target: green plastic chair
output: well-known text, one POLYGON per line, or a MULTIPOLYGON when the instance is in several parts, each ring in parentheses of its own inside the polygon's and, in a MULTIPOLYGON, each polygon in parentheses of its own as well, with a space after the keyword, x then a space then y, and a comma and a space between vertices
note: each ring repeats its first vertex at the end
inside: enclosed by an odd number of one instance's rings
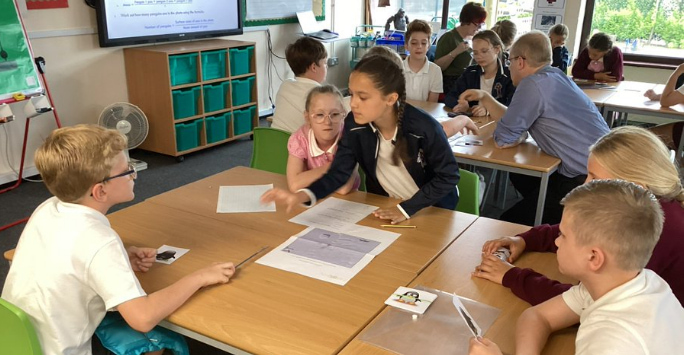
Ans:
POLYGON ((42 355, 41 347, 34 328, 25 312, 7 301, 0 298, 0 345, 3 354, 24 355, 42 355))
POLYGON ((286 173, 288 154, 287 144, 291 133, 274 128, 256 127, 253 133, 253 152, 250 167, 257 169, 285 175, 286 173))
POLYGON ((480 180, 477 174, 463 169, 459 169, 460 179, 458 184, 459 194, 459 201, 455 211, 467 213, 479 216, 479 189, 480 189, 479 185, 480 180))

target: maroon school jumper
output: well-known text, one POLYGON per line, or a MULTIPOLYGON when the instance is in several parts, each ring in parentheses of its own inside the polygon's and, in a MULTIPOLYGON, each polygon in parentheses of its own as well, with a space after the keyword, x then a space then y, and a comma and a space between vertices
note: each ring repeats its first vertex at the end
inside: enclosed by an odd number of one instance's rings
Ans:
MULTIPOLYGON (((624 81, 623 72, 623 55, 621 51, 618 47, 614 47, 603 57, 604 65, 604 72, 609 72, 609 75, 614 76, 617 81, 624 81)), ((572 72, 573 78, 580 79, 594 80, 594 72, 588 69, 588 66, 591 60, 588 54, 588 50, 585 48, 580 54, 576 62, 573 66, 572 72)))
MULTIPOLYGON (((664 213, 665 220, 661 236, 646 267, 655 272, 667 282, 680 303, 684 306, 684 209, 678 201, 667 201, 660 200, 664 213)), ((563 293, 574 285, 560 283, 530 269, 522 269, 515 266, 505 274, 502 281, 503 286, 510 288, 515 295, 533 305, 536 305, 563 293)), ((525 251, 546 252, 557 252, 555 241, 559 234, 559 226, 545 224, 533 228, 526 232, 519 235, 526 241, 525 251)))

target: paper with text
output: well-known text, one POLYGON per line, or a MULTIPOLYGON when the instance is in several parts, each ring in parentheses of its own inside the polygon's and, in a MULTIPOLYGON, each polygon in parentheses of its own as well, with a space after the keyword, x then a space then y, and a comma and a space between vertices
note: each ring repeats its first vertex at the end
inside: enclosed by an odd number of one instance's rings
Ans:
POLYGON ((353 225, 368 216, 372 212, 379 208, 378 207, 356 202, 348 201, 333 197, 331 197, 296 216, 289 220, 291 222, 308 226, 315 226, 320 228, 341 231, 341 229, 346 229, 349 224, 353 225))
POLYGON ((344 285, 368 264, 377 255, 385 249, 398 238, 399 234, 362 226, 355 226, 358 228, 350 228, 345 232, 336 232, 320 228, 310 227, 290 238, 285 242, 255 262, 256 263, 269 266, 340 285, 344 285))
POLYGON ((273 183, 266 185, 254 185, 232 186, 220 186, 217 207, 217 213, 236 213, 259 212, 275 212, 276 208, 275 203, 262 204, 259 199, 265 192, 273 188, 273 183))

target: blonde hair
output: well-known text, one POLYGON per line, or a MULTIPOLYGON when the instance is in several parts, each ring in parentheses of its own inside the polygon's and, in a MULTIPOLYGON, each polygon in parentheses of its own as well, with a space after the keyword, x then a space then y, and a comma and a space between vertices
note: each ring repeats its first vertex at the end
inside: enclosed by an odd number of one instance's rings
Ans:
POLYGON ((50 192, 64 202, 77 202, 86 195, 92 186, 108 177, 114 165, 115 157, 127 147, 126 137, 114 130, 108 129, 95 125, 77 125, 72 127, 61 128, 53 131, 35 153, 35 164, 45 184, 50 192))
POLYGON ((319 95, 326 94, 332 95, 338 100, 338 104, 342 107, 344 107, 343 100, 343 96, 341 93, 334 85, 327 84, 325 85, 317 86, 311 89, 307 95, 305 103, 305 110, 309 112, 313 98, 319 95))
POLYGON ((511 46, 514 40, 517 33, 517 27, 515 23, 509 20, 501 20, 496 22, 494 26, 490 29, 493 31, 499 36, 503 44, 505 49, 511 46))
POLYGON ((662 199, 679 201, 684 208, 684 190, 676 165, 671 162, 668 148, 655 134, 645 129, 633 126, 624 126, 612 130, 590 147, 590 152, 595 160, 614 177, 636 183, 645 187, 658 197, 662 199))
POLYGON ((549 35, 553 34, 554 35, 567 37, 569 34, 569 28, 564 24, 560 23, 555 25, 550 28, 548 33, 549 35))
POLYGON ((662 231, 664 219, 663 212, 657 199, 651 192, 634 183, 621 180, 594 180, 572 190, 561 202, 565 207, 563 219, 571 216, 570 227, 576 236, 578 244, 584 246, 591 244, 597 244, 613 258, 618 268, 629 271, 643 269, 649 260, 662 231))
POLYGON ((532 67, 539 67, 552 64, 552 51, 549 37, 541 31, 533 30, 522 35, 515 41, 511 49, 511 58, 518 56, 522 56, 532 67))
POLYGON ((364 58, 372 56, 379 56, 384 57, 391 60, 403 70, 403 61, 400 55, 395 51, 387 47, 383 46, 374 46, 365 53, 363 57, 364 58))

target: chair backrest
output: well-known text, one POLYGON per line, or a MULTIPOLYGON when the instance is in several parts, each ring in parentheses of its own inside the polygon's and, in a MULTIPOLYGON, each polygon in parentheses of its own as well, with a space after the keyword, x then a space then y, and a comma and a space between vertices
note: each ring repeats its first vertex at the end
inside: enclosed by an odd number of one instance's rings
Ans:
POLYGON ((0 298, 0 345, 2 354, 25 355, 42 355, 41 347, 34 328, 25 312, 7 301, 0 298))
POLYGON ((480 194, 479 191, 480 183, 479 176, 472 172, 459 168, 460 178, 458 185, 459 195, 459 201, 455 211, 468 213, 479 216, 479 198, 480 194))
POLYGON ((273 128, 258 127, 254 129, 253 153, 250 167, 275 173, 281 174, 285 174, 287 165, 288 155, 287 143, 291 133, 273 128))

